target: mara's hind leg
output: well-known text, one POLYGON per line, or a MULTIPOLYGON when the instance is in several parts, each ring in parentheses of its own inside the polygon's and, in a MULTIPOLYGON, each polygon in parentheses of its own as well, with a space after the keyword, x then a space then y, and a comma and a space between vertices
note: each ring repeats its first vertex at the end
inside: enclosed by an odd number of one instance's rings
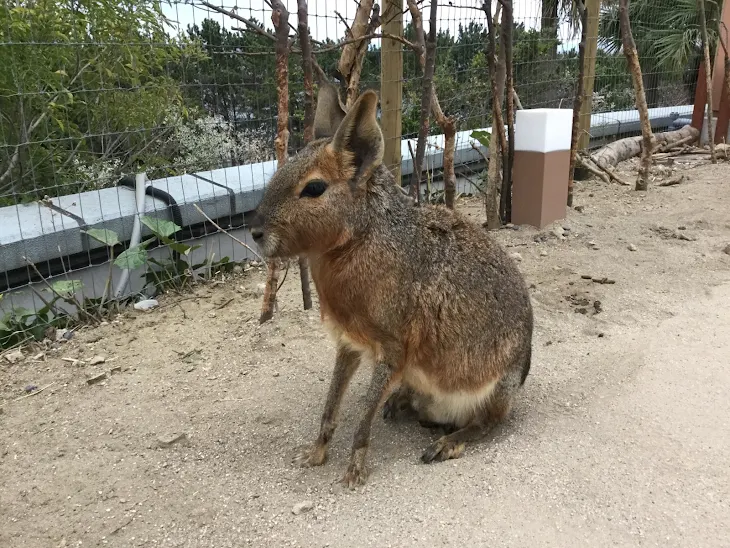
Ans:
POLYGON ((512 374, 508 374, 500 380, 491 395, 471 422, 464 427, 441 437, 425 450, 421 458, 424 463, 438 462, 458 458, 462 455, 467 443, 478 441, 486 437, 509 413, 515 393, 520 384, 520 376, 512 374))

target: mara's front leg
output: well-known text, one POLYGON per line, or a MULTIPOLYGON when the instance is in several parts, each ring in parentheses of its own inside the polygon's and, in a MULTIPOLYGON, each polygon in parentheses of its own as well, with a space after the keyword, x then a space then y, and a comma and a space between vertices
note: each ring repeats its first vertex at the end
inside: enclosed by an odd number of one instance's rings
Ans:
POLYGON ((394 368, 380 359, 374 367, 370 384, 366 395, 365 412, 355 433, 349 467, 342 481, 351 489, 358 485, 364 484, 367 478, 366 458, 369 445, 372 421, 377 412, 400 381, 400 375, 394 372, 394 368))
POLYGON ((293 461, 302 466, 320 466, 326 461, 328 445, 337 426, 337 416, 344 393, 361 360, 361 354, 353 350, 348 346, 340 344, 338 348, 335 366, 321 420, 319 435, 314 445, 298 454, 293 461))

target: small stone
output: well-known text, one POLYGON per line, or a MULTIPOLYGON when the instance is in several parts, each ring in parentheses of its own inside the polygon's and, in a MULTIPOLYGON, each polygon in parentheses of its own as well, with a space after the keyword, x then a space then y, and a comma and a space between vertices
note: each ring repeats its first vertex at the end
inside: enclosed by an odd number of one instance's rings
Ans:
POLYGON ((38 386, 36 385, 28 385, 24 389, 26 393, 30 393, 38 389, 38 386))
POLYGON ((240 265, 235 265, 232 270, 233 274, 237 275, 241 275, 243 272, 244 271, 242 266, 240 265))
POLYGON ((566 232, 570 232, 571 230, 572 229, 568 226, 564 226, 562 227, 565 233, 566 232))
POLYGON ((637 247, 633 244, 629 244, 628 246, 628 250, 633 252, 637 251, 637 247))
POLYGON ((507 229, 512 229, 514 226, 515 225, 511 223, 507 223, 507 224, 503 226, 507 229))
POLYGON ((563 228, 559 226, 555 226, 551 231, 551 232, 556 238, 561 239, 561 240, 565 238, 564 232, 565 234, 565 232, 563 228))
POLYGON ((24 355, 23 354, 19 349, 15 351, 4 355, 5 360, 11 364, 14 364, 19 362, 23 360, 24 359, 24 355))
POLYGON ((116 366, 111 368, 110 370, 110 374, 118 374, 122 372, 122 369, 121 364, 120 366, 116 366))
POLYGON ((295 515, 299 515, 310 511, 314 508, 314 504, 311 500, 306 500, 296 504, 292 508, 292 513, 295 515))
POLYGON ((584 207, 586 206, 580 205, 576 206, 574 206, 574 210, 581 213, 584 211, 584 207))
POLYGON ((147 299, 138 302, 134 304, 134 309, 144 311, 150 310, 158 306, 159 302, 154 299, 147 299))
POLYGON ((280 375, 281 374, 277 371, 272 374, 274 378, 275 377, 279 377, 280 375))
POLYGON ((92 385, 100 382, 106 379, 107 378, 107 374, 108 373, 104 372, 89 378, 86 381, 88 385, 92 385))
POLYGON ((522 257, 520 253, 516 252, 512 252, 514 253, 510 253, 510 257, 514 260, 518 262, 520 262, 522 261, 522 257))
POLYGON ((187 444, 189 440, 186 433, 174 433, 172 434, 164 435, 157 437, 158 446, 162 448, 166 448, 171 446, 175 444, 187 444))
POLYGON ((688 241, 696 241, 696 237, 689 235, 685 233, 679 233, 677 237, 678 237, 679 240, 688 241))
POLYGON ((100 355, 96 355, 90 359, 89 364, 93 366, 105 363, 106 359, 104 356, 100 355))
POLYGON ((682 231, 686 230, 686 226, 681 225, 683 226, 678 226, 678 230, 682 231))
POLYGON ((215 318, 216 316, 216 312, 212 311, 208 313, 208 316, 211 318, 215 318))
POLYGON ((548 255, 548 252, 545 250, 543 250, 540 252, 540 256, 544 257, 548 255))
POLYGON ((264 294, 266 286, 264 283, 260 283, 258 284, 257 284, 255 289, 256 293, 258 296, 262 296, 264 294))
POLYGON ((724 253, 728 255, 730 255, 730 244, 728 244, 723 250, 724 253))

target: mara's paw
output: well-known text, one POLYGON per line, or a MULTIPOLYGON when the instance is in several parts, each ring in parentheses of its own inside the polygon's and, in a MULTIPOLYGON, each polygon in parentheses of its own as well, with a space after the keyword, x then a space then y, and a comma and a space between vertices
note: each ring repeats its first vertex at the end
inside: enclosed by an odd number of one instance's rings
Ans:
POLYGON ((293 459, 293 463, 302 467, 311 467, 323 465, 327 459, 327 448, 323 446, 315 444, 314 446, 303 449, 298 453, 297 453, 293 459))
POLYGON ((399 390, 390 395, 390 396, 383 405, 383 419, 394 421, 399 419, 411 409, 411 405, 410 398, 407 393, 402 390, 399 390))
POLYGON ((368 472, 363 464, 355 462, 352 462, 349 466, 347 471, 341 481, 342 484, 350 489, 354 489, 358 486, 364 485, 366 483, 368 476, 368 472))
POLYGON ((421 458, 424 463, 431 463, 435 461, 439 462, 451 459, 455 459, 461 457, 465 448, 465 443, 454 442, 448 439, 448 436, 443 436, 426 449, 421 458))

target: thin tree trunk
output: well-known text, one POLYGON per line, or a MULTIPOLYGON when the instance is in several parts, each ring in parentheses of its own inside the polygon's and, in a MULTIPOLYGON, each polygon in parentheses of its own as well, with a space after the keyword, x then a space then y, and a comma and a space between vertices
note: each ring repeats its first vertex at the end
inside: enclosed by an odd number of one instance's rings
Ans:
MULTIPOLYGON (((359 85, 363 59, 370 41, 370 40, 353 41, 344 46, 338 64, 338 70, 344 79, 343 83, 346 89, 345 106, 348 110, 359 95, 359 85)), ((362 0, 358 5, 350 31, 353 39, 357 39, 370 34, 380 25, 379 6, 372 0, 362 0)))
POLYGON ((429 133, 429 127, 431 104, 433 92, 433 79, 435 67, 436 41, 436 27, 437 1, 432 1, 430 9, 430 22, 431 26, 426 41, 425 64, 423 72, 423 78, 420 113, 420 121, 414 169, 410 184, 410 196, 420 202, 420 189, 422 169, 426 143, 429 133))
MULTIPOLYGON (((272 0, 272 22, 275 29, 276 43, 275 47, 276 55, 276 73, 278 93, 277 128, 277 135, 274 141, 277 159, 277 168, 279 169, 287 162, 289 132, 288 127, 289 113, 288 94, 288 35, 289 29, 288 22, 289 14, 282 0, 272 0)), ((276 301, 278 280, 279 260, 273 259, 268 262, 267 277, 260 320, 260 324, 272 319, 276 301)))
POLYGON ((706 95, 707 99, 707 132, 711 161, 714 165, 717 162, 715 152, 713 121, 712 75, 712 66, 710 61, 709 44, 704 0, 697 0, 699 9, 699 15, 703 48, 707 91, 706 95))
POLYGON ((650 170, 653 141, 653 136, 649 118, 645 92, 644 91, 642 75, 638 55, 629 20, 628 7, 629 0, 619 0, 619 19, 622 37, 623 48, 633 80, 636 98, 636 105, 639 112, 642 132, 642 149, 640 166, 635 188, 637 190, 647 190, 650 170))
MULTIPOLYGON (((487 50, 490 78, 496 80, 492 82, 493 107, 492 134, 489 145, 489 150, 486 189, 485 190, 485 204, 488 229, 497 229, 501 224, 501 219, 499 213, 499 204, 498 197, 501 180, 500 175, 500 169, 502 149, 500 147, 500 139, 495 137, 496 116, 495 111, 500 114, 499 118, 501 121, 501 116, 506 75, 506 70, 504 54, 504 47, 500 48, 498 54, 492 51, 493 43, 488 38, 487 50)), ((501 7, 499 3, 495 12, 494 28, 498 30, 501 26, 499 20, 501 7)), ((496 39, 494 39, 494 47, 496 47, 496 39)), ((490 34, 497 31, 489 30, 490 34)))
POLYGON ((574 178, 576 159, 577 159, 580 123, 580 113, 582 108, 585 85, 584 62, 587 37, 587 11, 584 1, 578 0, 577 5, 580 13, 581 29, 581 40, 579 46, 579 50, 578 61, 579 71, 574 100, 573 112, 569 176, 569 181, 567 203, 567 207, 572 207, 573 203, 574 178))
MULTIPOLYGON (((502 114, 502 102, 506 77, 505 47, 500 47, 499 58, 495 60, 496 50, 496 26, 492 18, 491 7, 491 0, 485 0, 483 7, 487 20, 488 28, 488 48, 487 61, 490 74, 490 80, 493 100, 492 107, 493 119, 489 153, 488 184, 493 185, 493 191, 487 191, 486 202, 488 228, 496 228, 501 225, 500 206, 497 202, 497 187, 500 161, 507 147, 502 114), (497 136, 495 140, 495 130, 497 136)), ((498 15, 501 7, 497 6, 496 15, 498 15)), ((504 23, 504 15, 502 15, 502 23, 504 23)))
MULTIPOLYGON (((441 108, 435 88, 432 83, 430 108, 435 121, 441 128, 445 137, 443 162, 445 197, 446 206, 453 209, 455 200, 456 188, 456 180, 454 164, 456 124, 454 117, 447 117, 441 108)), ((420 64, 425 73, 426 59, 424 53, 426 49, 426 39, 421 12, 415 0, 408 0, 408 6, 412 19, 416 38, 415 43, 421 47, 422 51, 417 53, 420 64)))
POLYGON ((503 221, 508 224, 511 220, 512 204, 512 169, 514 158, 514 92, 513 69, 512 41, 513 15, 511 0, 500 0, 504 11, 505 23, 502 27, 503 45, 505 51, 506 81, 506 108, 508 132, 507 153, 502 166, 503 173, 502 178, 502 191, 500 203, 500 211, 503 221))
MULTIPOLYGON (((303 80, 304 94, 304 127, 303 136, 305 145, 313 140, 314 103, 312 51, 308 25, 308 5, 307 0, 298 0, 298 32, 300 45, 302 52, 303 80)), ((300 278, 304 309, 309 311, 312 307, 311 286, 310 282, 308 262, 306 257, 299 257, 299 264, 300 278)))

